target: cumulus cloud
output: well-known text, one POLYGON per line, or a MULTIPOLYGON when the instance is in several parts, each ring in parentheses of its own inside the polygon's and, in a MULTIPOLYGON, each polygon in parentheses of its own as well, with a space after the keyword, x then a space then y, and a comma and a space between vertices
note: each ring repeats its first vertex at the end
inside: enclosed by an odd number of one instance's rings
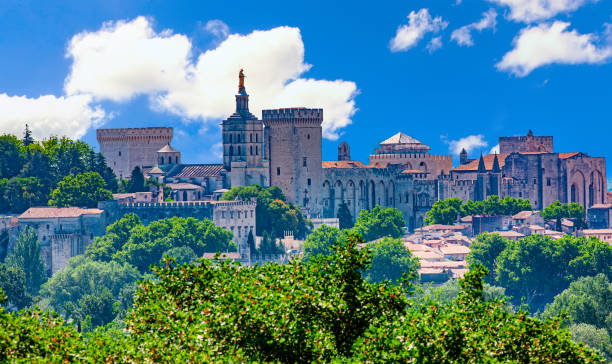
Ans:
MULTIPOLYGON (((235 108, 233 95, 237 92, 237 75, 240 68, 245 70, 247 91, 251 94, 250 105, 251 112, 258 115, 261 109, 291 106, 319 107, 324 109, 323 133, 326 138, 333 139, 337 138, 341 128, 351 123, 351 118, 356 111, 354 99, 358 92, 355 82, 340 80, 318 80, 301 77, 311 66, 304 62, 304 45, 298 28, 280 27, 264 31, 255 31, 247 35, 231 34, 215 48, 192 56, 192 45, 187 37, 167 30, 155 32, 149 18, 139 17, 133 20, 107 23, 98 31, 78 34, 71 40, 68 55, 75 60, 65 87, 67 94, 91 94, 97 99, 125 101, 140 93, 150 95, 152 109, 170 112, 189 120, 216 121, 229 115, 235 108)), ((218 23, 212 28, 222 32, 218 23)))
POLYGON ((509 18, 516 21, 527 22, 527 23, 549 19, 561 13, 569 13, 588 3, 596 2, 599 0, 488 0, 490 1, 504 7, 508 7, 510 10, 509 18))
POLYGON ((551 64, 598 64, 609 60, 612 56, 612 45, 597 45, 598 37, 594 34, 580 34, 575 30, 568 31, 569 23, 558 21, 551 24, 541 24, 523 29, 513 41, 514 49, 508 52, 496 66, 498 70, 509 72, 519 77, 524 77, 539 67, 551 64))
POLYGON ((449 144, 449 150, 452 154, 456 155, 460 153, 464 149, 469 153, 476 149, 480 148, 484 148, 488 146, 488 143, 484 140, 484 136, 480 134, 475 135, 471 135, 461 138, 457 140, 444 140, 445 143, 449 144))
POLYGON ((0 128, 3 132, 18 135, 22 134, 26 123, 28 124, 34 135, 38 139, 54 135, 66 135, 76 138, 82 137, 90 127, 98 126, 109 117, 104 110, 96 106, 91 106, 92 97, 88 95, 79 95, 64 97, 58 97, 51 95, 46 95, 35 98, 31 98, 24 96, 10 96, 4 93, 0 95, 0 128))
POLYGON ((498 143, 497 145, 493 146, 489 152, 489 154, 499 154, 500 152, 500 147, 498 143))
POLYGON ((229 30, 229 26, 222 21, 217 19, 212 20, 208 21, 204 27, 205 30, 213 35, 218 38, 225 38, 229 35, 230 31, 229 30))
POLYGON ((453 31, 451 35, 451 39, 455 41, 462 46, 470 46, 474 45, 472 35, 472 31, 475 30, 480 32, 486 29, 495 29, 496 23, 497 13, 494 9, 490 9, 482 14, 482 19, 477 22, 466 25, 459 28, 453 31))
POLYGON ((427 48, 428 49, 431 54, 442 47, 442 37, 440 36, 430 39, 432 40, 428 43, 427 48))
POLYGON ((433 33, 435 34, 444 29, 448 26, 448 22, 444 21, 440 16, 433 18, 430 14, 428 9, 424 8, 417 12, 413 11, 408 15, 408 25, 402 25, 397 29, 395 37, 391 40, 390 45, 391 51, 396 52, 401 51, 405 51, 413 47, 428 33, 433 33))

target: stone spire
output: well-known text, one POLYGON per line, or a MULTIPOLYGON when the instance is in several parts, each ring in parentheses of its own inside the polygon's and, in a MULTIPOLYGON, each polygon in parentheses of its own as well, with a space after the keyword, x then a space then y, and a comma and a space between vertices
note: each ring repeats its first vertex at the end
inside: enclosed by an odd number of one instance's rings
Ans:
POLYGON ((486 169, 484 159, 482 153, 481 154, 478 165, 478 173, 486 173, 486 169))
POLYGON ((501 171, 500 164, 499 166, 498 156, 496 152, 495 154, 492 168, 492 172, 496 173, 500 173, 501 171))

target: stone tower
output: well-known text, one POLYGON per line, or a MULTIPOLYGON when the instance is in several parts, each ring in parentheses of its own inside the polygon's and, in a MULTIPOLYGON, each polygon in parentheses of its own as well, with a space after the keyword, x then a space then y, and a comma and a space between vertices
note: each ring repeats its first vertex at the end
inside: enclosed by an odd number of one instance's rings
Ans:
POLYGON ((129 128, 107 129, 98 129, 96 134, 100 147, 100 151, 105 158, 108 166, 112 168, 117 177, 125 179, 130 178, 132 170, 137 166, 141 168, 144 166, 152 166, 158 163, 158 157, 157 152, 172 141, 173 129, 168 127, 152 127, 148 128, 129 128))
POLYGON ((349 161, 351 160, 350 153, 350 149, 349 145, 346 142, 342 142, 338 147, 338 161, 349 161))
POLYGON ((157 161, 158 165, 166 165, 181 164, 181 155, 179 151, 174 148, 169 144, 157 151, 157 161))
POLYGON ((463 148, 460 153, 460 165, 463 165, 469 163, 467 151, 463 148))
POLYGON ((545 153, 553 153, 553 136, 534 136, 532 131, 530 129, 526 136, 499 137, 500 154, 507 154, 517 152, 523 152, 534 153, 538 152, 545 153))
POLYGON ((239 78, 239 84, 238 93, 235 97, 236 101, 236 110, 230 117, 222 122, 223 154, 223 164, 225 169, 230 172, 230 180, 232 186, 246 186, 256 184, 264 186, 268 186, 267 169, 267 163, 264 159, 263 142, 263 127, 262 123, 257 117, 250 113, 248 105, 249 98, 244 85, 244 73, 240 69, 239 78))
POLYGON ((270 184, 281 188, 286 195, 289 201, 305 207, 311 216, 320 216, 320 192, 322 180, 322 135, 323 109, 293 108, 285 109, 263 110, 262 115, 264 127, 266 154, 269 160, 269 166, 270 184))

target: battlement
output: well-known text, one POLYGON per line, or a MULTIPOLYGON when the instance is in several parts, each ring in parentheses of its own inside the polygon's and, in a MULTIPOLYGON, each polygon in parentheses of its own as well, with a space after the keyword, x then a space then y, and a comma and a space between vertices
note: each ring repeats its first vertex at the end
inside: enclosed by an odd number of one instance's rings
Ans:
POLYGON ((255 206, 257 202, 251 201, 173 201, 171 202, 139 202, 119 204, 120 208, 152 208, 156 209, 177 208, 210 207, 208 206, 219 207, 226 207, 249 206, 255 206))
POLYGON ((286 108, 276 109, 262 110, 262 121, 266 124, 271 122, 290 123, 296 122, 315 123, 320 125, 323 121, 323 109, 312 109, 300 107, 301 108, 286 108))
POLYGON ((108 141, 131 140, 160 139, 167 139, 171 140, 173 135, 173 128, 169 127, 147 127, 145 128, 125 128, 103 129, 97 129, 96 132, 97 140, 100 142, 108 141))
POLYGON ((401 159, 408 159, 406 158, 413 159, 431 160, 442 161, 452 161, 452 156, 448 155, 435 155, 427 153, 411 153, 407 154, 376 154, 370 155, 370 162, 378 160, 401 159))
POLYGON ((534 136, 531 131, 525 136, 499 137, 500 154, 519 152, 540 152, 553 153, 553 136, 534 136))

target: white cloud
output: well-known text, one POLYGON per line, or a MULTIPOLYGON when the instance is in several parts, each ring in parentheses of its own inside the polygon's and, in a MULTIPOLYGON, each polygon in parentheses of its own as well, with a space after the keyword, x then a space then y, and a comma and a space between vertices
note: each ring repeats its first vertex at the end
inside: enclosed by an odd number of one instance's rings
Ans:
POLYGON ((415 46, 424 36, 426 34, 431 32, 435 34, 444 29, 448 26, 448 22, 444 21, 440 16, 432 18, 428 9, 424 8, 417 12, 413 11, 408 15, 408 25, 402 25, 397 29, 395 37, 391 40, 390 45, 391 51, 395 52, 400 51, 404 51, 415 46))
POLYGON ((599 0, 488 0, 501 6, 509 7, 510 11, 509 18, 516 21, 527 22, 527 23, 549 19, 561 13, 568 13, 576 10, 587 3, 596 2, 599 0))
POLYGON ((499 154, 500 152, 500 147, 498 143, 497 145, 493 146, 489 152, 489 154, 499 154))
POLYGON ((215 19, 207 22, 204 28, 206 31, 214 35, 215 37, 224 39, 225 38, 229 35, 230 31, 229 30, 229 26, 222 21, 217 19, 215 19))
POLYGON ((284 106, 319 107, 324 109, 323 133, 326 138, 336 139, 341 128, 351 123, 351 117, 356 111, 354 99, 358 89, 354 82, 339 80, 331 81, 300 78, 311 66, 304 62, 304 45, 298 28, 280 27, 264 31, 255 31, 247 35, 231 34, 215 48, 202 53, 193 61, 191 56, 192 48, 190 40, 184 35, 173 34, 168 30, 157 33, 153 30, 150 19, 139 17, 129 22, 106 23, 99 31, 78 34, 72 39, 68 55, 74 59, 73 69, 66 83, 66 90, 69 94, 88 93, 99 99, 123 101, 139 94, 148 94, 151 99, 151 105, 155 110, 171 112, 188 120, 199 119, 209 123, 225 117, 232 113, 235 107, 234 95, 237 91, 237 75, 240 68, 244 68, 247 77, 246 88, 251 95, 250 110, 258 116, 262 108, 274 108, 284 106))
POLYGON ((513 41, 514 49, 508 52, 496 66, 498 70, 510 72, 519 77, 524 77, 539 67, 551 64, 596 64, 605 62, 612 57, 612 45, 597 46, 598 37, 594 34, 580 34, 575 30, 568 31, 569 23, 558 21, 551 24, 542 24, 523 29, 513 41))
POLYGON ((4 133, 10 133, 16 135, 22 135, 26 122, 33 133, 34 137, 39 139, 55 135, 61 136, 66 135, 76 139, 83 136, 89 128, 100 125, 108 116, 100 107, 90 106, 92 99, 89 95, 80 95, 64 97, 58 97, 51 95, 44 95, 37 98, 29 98, 25 96, 10 96, 4 93, 0 95, 0 129, 4 133))
POLYGON ((442 47, 442 37, 440 36, 430 39, 432 40, 428 43, 427 48, 428 49, 431 54, 442 47))
POLYGON ((471 46, 474 44, 472 36, 472 30, 476 30, 480 32, 483 30, 491 28, 491 29, 495 29, 496 23, 497 13, 494 9, 490 9, 482 14, 482 19, 475 23, 472 23, 461 27, 453 31, 451 35, 451 39, 455 41, 462 46, 471 46))
POLYGON ((488 146, 488 143, 484 140, 484 136, 480 134, 476 135, 471 135, 455 140, 445 141, 449 146, 449 150, 452 154, 456 155, 460 153, 464 149, 469 153, 476 149, 480 148, 484 148, 488 146))

